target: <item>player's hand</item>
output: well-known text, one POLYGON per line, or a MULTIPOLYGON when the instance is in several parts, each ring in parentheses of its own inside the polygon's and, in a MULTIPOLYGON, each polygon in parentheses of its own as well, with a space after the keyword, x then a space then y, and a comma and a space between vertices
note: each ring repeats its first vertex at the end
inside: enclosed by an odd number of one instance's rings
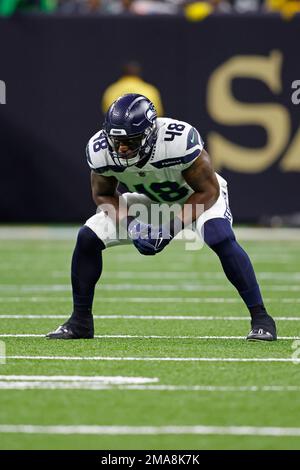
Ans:
POLYGON ((170 234, 163 226, 156 228, 149 224, 144 224, 139 222, 129 229, 129 235, 133 242, 135 246, 141 254, 146 255, 154 255, 158 253, 164 249, 169 243, 173 237, 170 234))

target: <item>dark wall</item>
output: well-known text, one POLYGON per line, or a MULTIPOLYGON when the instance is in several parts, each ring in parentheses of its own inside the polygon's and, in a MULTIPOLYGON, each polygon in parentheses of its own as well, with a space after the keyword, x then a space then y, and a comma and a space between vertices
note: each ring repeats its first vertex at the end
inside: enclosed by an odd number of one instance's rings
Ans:
POLYGON ((89 172, 85 159, 85 144, 101 125, 103 116, 100 107, 101 96, 106 87, 118 77, 120 62, 133 58, 143 64, 145 78, 160 88, 167 115, 190 122, 198 128, 215 162, 216 168, 230 183, 231 206, 236 220, 245 221, 259 220, 262 215, 285 214, 299 211, 300 161, 300 106, 292 103, 292 82, 300 78, 299 44, 300 34, 300 17, 288 23, 276 16, 216 16, 199 23, 189 23, 184 18, 170 17, 107 18, 97 17, 74 18, 21 16, 8 20, 0 19, 0 79, 6 83, 6 105, 0 105, 0 220, 5 221, 56 221, 60 222, 83 221, 94 211, 89 185, 89 172))

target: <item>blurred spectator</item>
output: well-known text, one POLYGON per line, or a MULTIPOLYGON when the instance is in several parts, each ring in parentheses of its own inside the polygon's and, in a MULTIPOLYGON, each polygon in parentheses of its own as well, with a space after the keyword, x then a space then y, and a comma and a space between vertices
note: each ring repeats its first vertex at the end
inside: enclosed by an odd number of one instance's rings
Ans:
POLYGON ((103 2, 103 7, 102 9, 103 13, 118 14, 122 13, 126 13, 138 15, 159 14, 176 14, 180 12, 179 6, 182 0, 114 0, 107 0, 103 2))
POLYGON ((226 14, 230 13, 273 12, 278 12, 288 19, 300 12, 300 0, 189 0, 0 0, 0 16, 10 16, 17 10, 28 11, 51 12, 57 9, 64 14, 90 14, 135 15, 147 15, 162 14, 175 15, 184 13, 189 20, 194 21, 202 20, 212 13, 226 14))
POLYGON ((175 4, 168 1, 139 0, 135 0, 132 5, 132 9, 135 14, 143 15, 156 14, 178 14, 180 11, 179 7, 175 4))
POLYGON ((201 1, 192 1, 186 2, 186 5, 184 9, 185 14, 187 18, 191 21, 201 21, 209 15, 215 12, 222 13, 228 13, 232 11, 232 6, 228 0, 205 0, 201 1))
POLYGON ((103 0, 102 3, 102 12, 105 13, 112 14, 116 14, 133 13, 131 10, 132 5, 134 0, 103 0))
POLYGON ((127 93, 138 93, 144 95, 152 101, 156 109, 159 116, 163 116, 163 108, 159 91, 156 87, 144 81, 141 77, 142 72, 140 64, 133 61, 131 61, 124 64, 123 69, 123 75, 114 83, 109 86, 105 91, 102 98, 102 110, 105 114, 110 105, 120 96, 127 93))
POLYGON ((234 11, 238 13, 248 13, 260 11, 260 10, 262 6, 263 0, 235 0, 231 3, 233 4, 234 11))
POLYGON ((266 0, 265 2, 265 6, 267 11, 272 11, 279 12, 283 15, 282 16, 288 19, 293 17, 295 14, 300 13, 300 0, 266 0))
POLYGON ((232 11, 232 7, 230 1, 226 0, 209 0, 208 2, 212 7, 214 11, 214 12, 223 13, 228 13, 232 11))
POLYGON ((203 19, 207 16, 213 13, 246 13, 257 12, 261 11, 263 6, 264 0, 204 0, 200 1, 187 1, 185 8, 185 13, 188 19, 197 21, 203 19))
POLYGON ((50 12, 54 11, 57 7, 58 0, 0 0, 0 16, 10 16, 15 13, 18 9, 25 11, 35 11, 50 12))
POLYGON ((102 12, 103 4, 103 0, 59 0, 59 11, 65 14, 94 14, 102 12))

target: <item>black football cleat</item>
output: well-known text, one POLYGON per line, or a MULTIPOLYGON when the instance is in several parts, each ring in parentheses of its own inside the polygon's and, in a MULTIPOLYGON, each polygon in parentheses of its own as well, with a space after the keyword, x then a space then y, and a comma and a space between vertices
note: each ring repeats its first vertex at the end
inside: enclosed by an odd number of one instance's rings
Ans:
POLYGON ((274 335, 268 331, 263 329, 264 328, 256 328, 252 330, 251 330, 246 339, 254 341, 254 340, 271 341, 275 341, 277 338, 276 334, 274 335))
POLYGON ((68 340, 73 339, 71 340, 78 339, 91 339, 95 336, 94 335, 93 329, 81 329, 81 331, 77 330, 76 332, 72 326, 72 325, 68 323, 68 322, 58 327, 55 331, 51 332, 49 332, 46 336, 47 339, 61 339, 68 340))
POLYGON ((265 341, 276 341, 277 339, 276 326, 275 322, 271 316, 266 313, 266 314, 260 316, 254 319, 252 319, 251 323, 252 329, 246 338, 247 340, 251 340, 256 341, 256 340, 265 341))

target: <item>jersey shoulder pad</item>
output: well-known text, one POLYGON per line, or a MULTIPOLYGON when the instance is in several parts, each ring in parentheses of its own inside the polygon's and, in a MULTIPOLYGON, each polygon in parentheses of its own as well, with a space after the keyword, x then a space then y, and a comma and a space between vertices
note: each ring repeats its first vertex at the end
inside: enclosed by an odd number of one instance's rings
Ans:
POLYGON ((96 133, 89 141, 86 148, 86 155, 88 164, 91 169, 95 172, 99 174, 105 174, 108 176, 121 170, 115 165, 112 159, 109 154, 108 149, 108 144, 105 136, 102 130, 96 133))
POLYGON ((161 168, 178 165, 182 165, 183 169, 188 167, 196 159, 203 148, 203 142, 197 130, 192 126, 186 122, 167 118, 161 118, 158 123, 159 127, 158 135, 157 148, 155 154, 156 158, 151 164, 157 168, 161 168))

